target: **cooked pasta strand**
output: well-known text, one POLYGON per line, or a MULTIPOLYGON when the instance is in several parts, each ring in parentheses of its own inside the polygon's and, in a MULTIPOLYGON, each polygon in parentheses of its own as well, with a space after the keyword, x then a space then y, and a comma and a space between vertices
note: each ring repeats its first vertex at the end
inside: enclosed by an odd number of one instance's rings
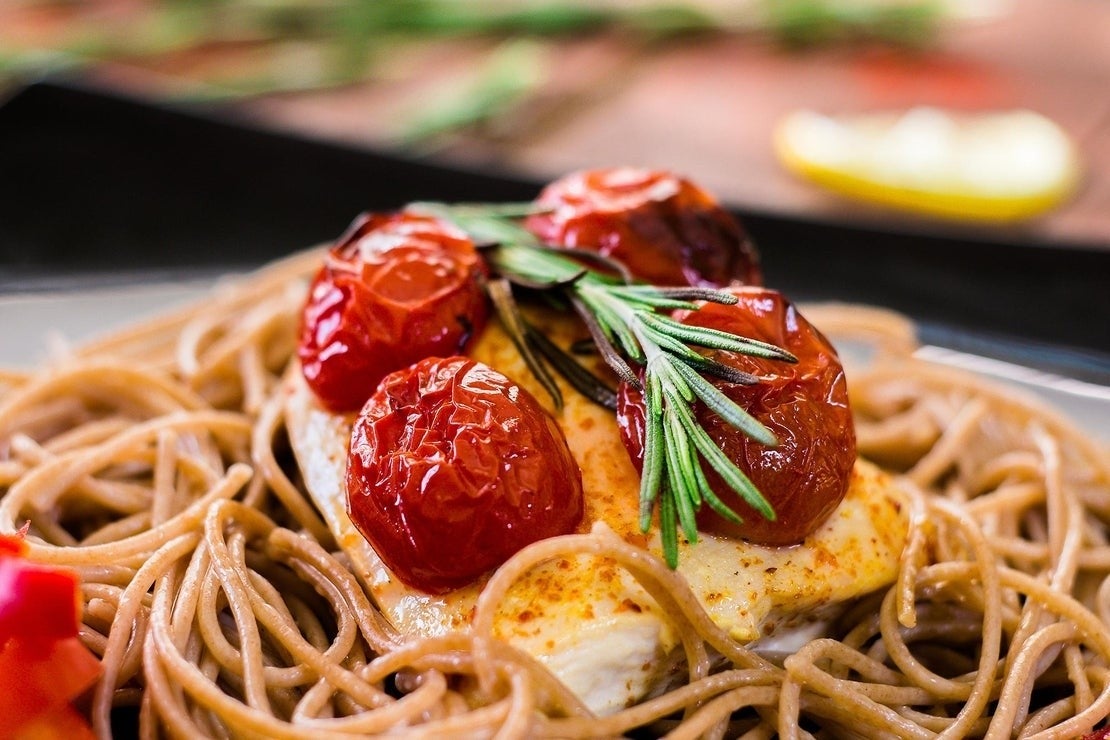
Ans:
POLYGON ((678 738, 941 737, 1077 737, 1110 715, 1110 457, 1107 448, 1040 403, 980 379, 913 360, 912 324, 877 308, 818 306, 809 316, 830 334, 865 338, 880 347, 873 367, 850 376, 861 453, 901 475, 912 492, 911 535, 894 584, 847 607, 822 636, 775 665, 716 626, 683 578, 652 555, 597 526, 592 532, 546 540, 523 549, 496 571, 478 600, 470 631, 404 642, 369 599, 286 459, 279 378, 293 353, 299 300, 320 256, 312 250, 218 289, 210 300, 70 351, 41 373, 0 372, 0 531, 13 532, 29 520, 31 558, 74 568, 83 579, 84 642, 104 659, 104 676, 94 692, 91 715, 98 735, 111 736, 113 706, 138 705, 138 737, 354 738, 371 734, 496 737, 612 737, 631 733, 678 738), (626 571, 656 600, 681 639, 682 675, 674 684, 611 716, 595 717, 538 662, 494 638, 494 612, 517 580, 544 562, 563 557, 592 557, 626 571))

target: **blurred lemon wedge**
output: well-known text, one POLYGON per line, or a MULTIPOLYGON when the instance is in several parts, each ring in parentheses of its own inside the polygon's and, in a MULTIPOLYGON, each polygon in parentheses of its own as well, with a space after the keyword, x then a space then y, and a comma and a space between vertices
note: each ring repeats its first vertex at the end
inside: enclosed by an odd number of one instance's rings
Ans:
POLYGON ((797 111, 780 122, 775 134, 776 153, 784 165, 793 172, 842 195, 926 214, 977 221, 1011 221, 1033 217, 1054 207, 1074 192, 1080 177, 1077 156, 1072 140, 1057 124, 1039 114, 1025 110, 968 114, 923 107, 903 113, 831 117, 808 111, 797 111))

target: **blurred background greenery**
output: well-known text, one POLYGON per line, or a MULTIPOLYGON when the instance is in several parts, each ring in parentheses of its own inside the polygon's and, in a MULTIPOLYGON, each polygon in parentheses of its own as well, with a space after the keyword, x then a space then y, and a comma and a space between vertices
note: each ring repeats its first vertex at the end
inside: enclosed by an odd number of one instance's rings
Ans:
POLYGON ((48 73, 116 61, 166 74, 176 64, 175 80, 162 91, 165 97, 184 100, 234 100, 275 93, 320 90, 399 75, 395 60, 407 48, 436 39, 480 39, 487 45, 465 85, 414 110, 395 131, 399 140, 412 144, 431 141, 441 134, 488 121, 542 90, 558 60, 550 45, 561 38, 603 33, 619 37, 623 44, 645 51, 666 44, 693 43, 710 35, 743 34, 767 38, 790 50, 835 43, 874 41, 916 48, 928 44, 950 7, 937 0, 790 0, 600 2, 583 0, 243 0, 0 0, 0 84, 10 85, 48 73))
MULTIPOLYGON (((0 0, 0 94, 45 76, 62 75, 94 87, 315 138, 543 180, 576 168, 622 163, 669 168, 690 175, 734 205, 761 212, 886 226, 893 220, 890 207, 845 198, 786 170, 774 146, 778 124, 800 109, 841 116, 935 108, 955 116, 1030 109, 1056 124, 1077 148, 1082 176, 1048 215, 1022 219, 1023 237, 1110 245, 1110 3, 1105 0, 0 0)), ((897 215, 906 228, 929 227, 929 215, 897 215)))

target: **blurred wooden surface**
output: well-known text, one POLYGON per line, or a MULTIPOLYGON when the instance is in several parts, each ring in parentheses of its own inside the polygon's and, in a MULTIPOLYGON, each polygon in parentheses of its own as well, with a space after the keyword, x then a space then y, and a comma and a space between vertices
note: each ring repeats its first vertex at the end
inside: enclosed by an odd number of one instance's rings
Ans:
MULTIPOLYGON (((988 235, 1037 243, 1065 243, 1110 249, 1110 3, 1093 0, 1016 0, 1011 13, 990 22, 952 24, 925 52, 895 51, 870 44, 791 52, 755 35, 706 35, 646 46, 631 43, 615 33, 543 42, 545 80, 539 89, 502 120, 455 134, 419 154, 465 165, 497 168, 546 179, 571 169, 612 164, 637 164, 672 168, 694 177, 732 204, 756 211, 910 229, 983 232, 984 228, 943 224, 848 202, 791 178, 775 161, 770 146, 772 126, 787 112, 804 106, 828 113, 898 109, 926 103, 963 109, 1031 108, 1057 121, 1078 142, 1086 174, 1077 196, 1051 214, 1026 223, 986 229, 988 235)), ((481 38, 410 43, 366 83, 294 93, 271 93, 223 104, 236 117, 316 137, 384 147, 396 146, 401 124, 429 102, 464 87, 497 42, 481 38)), ((172 94, 182 80, 209 75, 221 66, 258 64, 256 49, 226 44, 159 57, 99 64, 88 73, 107 84, 156 96, 172 94)), ((0 6, 0 42, 17 34, 49 34, 50 19, 20 30, 10 22, 19 14, 0 6)), ((295 56, 286 61, 294 74, 298 63, 295 56)))

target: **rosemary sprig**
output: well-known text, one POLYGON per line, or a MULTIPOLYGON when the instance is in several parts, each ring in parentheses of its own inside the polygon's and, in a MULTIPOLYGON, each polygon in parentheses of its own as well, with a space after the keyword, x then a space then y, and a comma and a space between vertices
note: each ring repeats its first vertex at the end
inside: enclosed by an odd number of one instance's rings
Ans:
POLYGON ((529 328, 516 306, 513 296, 511 283, 506 278, 497 278, 488 282, 487 291, 498 317, 518 351, 537 379, 552 398, 557 409, 562 409, 563 403, 562 394, 555 380, 544 363, 540 360, 535 351, 534 343, 529 340, 529 328))
MULTIPOLYGON (((602 357, 620 378, 643 392, 645 410, 644 458, 639 497, 640 529, 646 533, 650 529, 653 512, 658 505, 664 556, 671 568, 678 564, 677 529, 692 543, 697 541, 696 513, 704 504, 728 520, 739 523, 742 518, 712 491, 701 465, 708 464, 731 489, 763 517, 773 521, 776 515, 768 501, 698 423, 693 406, 697 400, 752 439, 772 447, 778 442, 770 431, 703 376, 710 375, 738 384, 757 384, 758 378, 706 357, 693 347, 735 352, 789 363, 798 361, 788 352, 763 342, 712 329, 682 324, 659 312, 679 309, 698 310, 698 300, 735 305, 738 299, 726 292, 693 288, 666 288, 637 284, 585 267, 562 250, 548 248, 511 218, 527 215, 519 206, 502 206, 494 210, 479 206, 449 206, 425 203, 409 207, 453 222, 485 246, 487 262, 499 278, 491 282, 493 301, 518 347, 531 342, 521 353, 532 368, 538 361, 531 350, 537 347, 513 302, 510 282, 526 288, 547 288, 561 291, 586 325, 602 357)), ((545 367, 537 375, 546 388, 553 383, 545 367)))
POLYGON ((617 407, 616 392, 579 363, 566 351, 559 347, 541 331, 526 322, 526 337, 530 343, 558 373, 564 377, 579 393, 601 406, 614 412, 617 407))

